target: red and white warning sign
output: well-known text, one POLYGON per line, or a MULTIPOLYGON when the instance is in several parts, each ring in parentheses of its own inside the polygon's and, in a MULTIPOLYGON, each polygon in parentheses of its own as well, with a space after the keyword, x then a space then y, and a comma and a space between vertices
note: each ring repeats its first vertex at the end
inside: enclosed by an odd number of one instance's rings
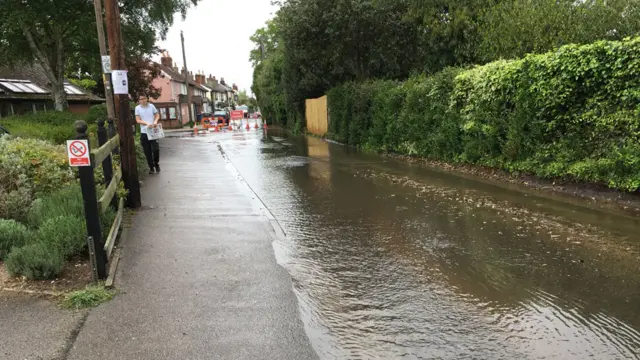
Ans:
POLYGON ((67 140, 67 150, 69 161, 69 166, 90 166, 90 158, 88 140, 67 140))

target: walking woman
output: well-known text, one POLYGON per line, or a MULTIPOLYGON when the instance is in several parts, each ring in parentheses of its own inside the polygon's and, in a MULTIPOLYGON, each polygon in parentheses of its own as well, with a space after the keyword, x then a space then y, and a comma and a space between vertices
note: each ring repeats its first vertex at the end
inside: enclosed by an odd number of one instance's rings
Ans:
POLYGON ((135 111, 136 121, 140 126, 140 141, 144 151, 149 168, 149 174, 153 174, 155 172, 160 172, 159 159, 159 147, 158 140, 149 140, 147 134, 147 129, 156 127, 160 117, 158 111, 153 104, 148 103, 148 97, 144 94, 139 94, 139 105, 136 106, 135 111))

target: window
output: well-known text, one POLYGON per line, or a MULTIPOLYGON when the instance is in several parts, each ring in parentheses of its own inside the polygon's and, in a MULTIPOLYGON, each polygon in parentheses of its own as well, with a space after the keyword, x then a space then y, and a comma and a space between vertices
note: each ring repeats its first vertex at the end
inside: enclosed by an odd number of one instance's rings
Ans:
POLYGON ((163 108, 158 108, 161 120, 175 120, 176 118, 176 108, 174 107, 161 107, 163 108))
POLYGON ((163 120, 167 120, 167 116, 168 110, 167 108, 161 108, 159 109, 158 110, 160 115, 160 119, 163 120))

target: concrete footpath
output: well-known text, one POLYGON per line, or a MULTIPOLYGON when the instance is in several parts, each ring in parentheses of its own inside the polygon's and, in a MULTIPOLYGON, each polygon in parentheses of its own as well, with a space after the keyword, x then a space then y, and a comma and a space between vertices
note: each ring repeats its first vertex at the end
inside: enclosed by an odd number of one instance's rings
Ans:
POLYGON ((229 167, 215 144, 210 141, 191 139, 163 139, 161 143, 161 159, 162 173, 148 177, 143 188, 144 208, 137 212, 122 248, 123 255, 117 272, 116 285, 119 292, 115 299, 91 311, 69 353, 68 359, 312 359, 316 357, 309 343, 298 315, 297 303, 289 276, 276 262, 271 244, 275 234, 251 193, 229 167))
POLYGON ((111 301, 87 312, 62 311, 44 300, 24 299, 15 302, 9 299, 2 303, 0 331, 0 359, 291 359, 300 360, 317 358, 310 345, 299 317, 298 307, 288 273, 276 263, 272 247, 276 235, 252 193, 228 164, 214 143, 200 139, 163 139, 161 143, 161 159, 162 173, 147 177, 143 189, 144 207, 133 216, 128 236, 121 245, 122 255, 116 278, 117 296, 111 301))

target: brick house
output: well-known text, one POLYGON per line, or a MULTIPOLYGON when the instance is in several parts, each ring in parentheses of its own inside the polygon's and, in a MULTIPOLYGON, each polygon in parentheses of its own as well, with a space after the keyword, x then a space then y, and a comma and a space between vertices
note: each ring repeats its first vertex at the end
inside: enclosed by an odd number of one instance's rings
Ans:
MULTIPOLYGON (((42 111, 51 111, 55 109, 52 97, 50 83, 40 65, 21 65, 12 67, 0 67, 0 117, 4 117, 42 111)), ((64 86, 67 97, 69 111, 79 114, 86 114, 92 105, 104 103, 105 99, 101 98, 78 86, 65 82, 64 86)))
MULTIPOLYGON (((197 119, 197 115, 210 109, 209 98, 209 93, 212 89, 204 85, 204 81, 200 84, 194 80, 189 80, 188 87, 185 83, 186 72, 182 68, 181 72, 166 51, 161 58, 161 63, 159 64, 161 71, 161 75, 152 81, 153 86, 162 90, 159 98, 151 101, 159 111, 161 121, 164 128, 178 128, 189 122, 189 110, 195 122, 197 119), (187 90, 191 95, 191 104, 188 104, 187 90)), ((196 74, 196 80, 204 80, 204 75, 196 74)), ((193 73, 189 72, 189 78, 193 79, 193 73)))
POLYGON ((210 76, 204 79, 204 80, 208 87, 212 88, 211 96, 211 100, 215 107, 216 108, 221 108, 233 106, 238 99, 234 96, 234 90, 226 85, 224 78, 218 81, 215 76, 210 76))

